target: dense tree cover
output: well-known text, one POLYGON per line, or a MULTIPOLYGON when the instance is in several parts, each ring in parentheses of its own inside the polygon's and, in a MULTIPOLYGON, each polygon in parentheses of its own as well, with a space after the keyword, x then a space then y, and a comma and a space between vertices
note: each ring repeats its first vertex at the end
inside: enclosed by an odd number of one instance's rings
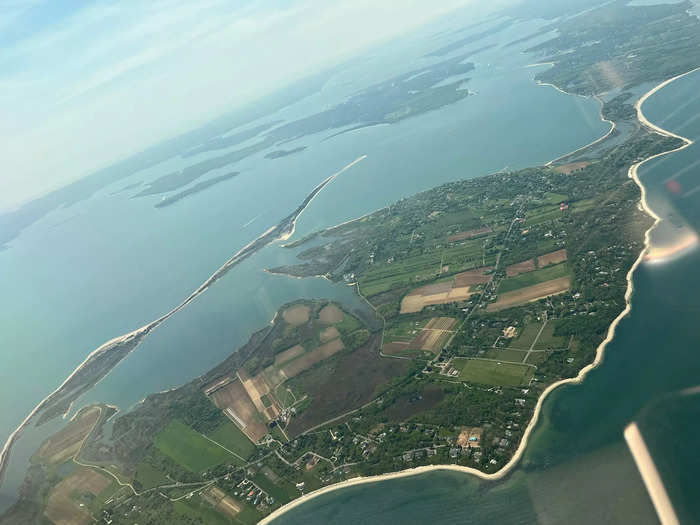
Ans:
POLYGON ((688 13, 693 3, 687 1, 645 6, 632 6, 622 2, 609 2, 597 8, 556 24, 559 36, 533 47, 527 51, 543 53, 543 60, 554 62, 553 68, 538 74, 537 79, 554 84, 566 91, 586 95, 600 94, 618 88, 628 89, 644 82, 663 80, 688 71, 700 66, 700 19, 688 13))

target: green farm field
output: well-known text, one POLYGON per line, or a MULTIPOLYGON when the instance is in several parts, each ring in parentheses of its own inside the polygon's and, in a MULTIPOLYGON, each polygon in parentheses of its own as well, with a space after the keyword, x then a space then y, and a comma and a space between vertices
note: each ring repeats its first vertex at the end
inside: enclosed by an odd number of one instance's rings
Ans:
POLYGON ((255 450, 255 446, 243 433, 238 427, 231 422, 227 421, 213 432, 208 437, 216 441, 237 454, 246 460, 255 450))
POLYGON ((534 373, 534 367, 523 364, 494 361, 490 360, 459 358, 455 358, 453 364, 455 368, 460 369, 459 379, 465 381, 496 386, 518 386, 527 385, 534 373))
POLYGON ((544 268, 526 273, 513 277, 505 279, 498 288, 498 294, 503 293, 534 285, 554 279, 570 275, 569 266, 565 263, 555 264, 544 268))
POLYGON ((542 326, 542 322, 534 322, 526 324, 519 336, 511 342, 511 347, 519 349, 528 350, 534 341, 542 326))
POLYGON ((489 265, 495 263, 495 255, 491 254, 484 257, 481 238, 451 247, 437 250, 424 254, 412 256, 408 259, 396 261, 390 264, 386 263, 378 264, 364 273, 360 278, 360 290, 366 296, 372 296, 389 290, 396 287, 411 285, 437 278, 440 274, 441 262, 443 267, 447 266, 449 269, 446 276, 485 265, 489 265))
POLYGON ((566 337, 556 336, 554 334, 556 327, 556 321, 549 321, 544 328, 533 349, 538 350, 556 349, 565 348, 567 345, 566 337))
POLYGON ((488 350, 486 357, 490 359, 494 359, 511 362, 515 362, 517 363, 522 362, 527 352, 525 351, 516 350, 505 348, 501 349, 497 348, 493 348, 488 350))
POLYGON ((135 479, 141 484, 144 489, 148 489, 166 483, 170 482, 163 472, 158 470, 148 463, 144 462, 140 462, 136 467, 135 479))
POLYGON ((390 341, 398 338, 399 339, 410 340, 416 336, 427 323, 429 319, 401 321, 394 321, 385 328, 385 340, 390 341))
POLYGON ((155 445, 161 452, 170 457, 185 468, 193 472, 200 472, 225 461, 232 461, 233 457, 221 447, 211 442, 178 420, 173 420, 156 436, 155 445))

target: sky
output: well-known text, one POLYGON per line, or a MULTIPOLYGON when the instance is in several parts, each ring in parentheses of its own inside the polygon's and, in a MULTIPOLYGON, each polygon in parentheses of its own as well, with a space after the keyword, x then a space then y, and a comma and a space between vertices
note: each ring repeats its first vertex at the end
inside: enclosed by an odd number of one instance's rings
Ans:
POLYGON ((401 0, 247 0, 154 0, 118 1, 54 0, 0 0, 0 156, 3 168, 0 174, 0 212, 8 211, 35 197, 205 122, 223 112, 247 104, 265 94, 459 8, 478 4, 478 0, 401 0))

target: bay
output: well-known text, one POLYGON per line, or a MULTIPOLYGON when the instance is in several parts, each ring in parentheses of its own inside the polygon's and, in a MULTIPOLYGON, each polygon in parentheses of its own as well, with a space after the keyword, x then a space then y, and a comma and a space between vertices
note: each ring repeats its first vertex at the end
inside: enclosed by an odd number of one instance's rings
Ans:
MULTIPOLYGON (((86 200, 54 211, 28 228, 0 255, 0 276, 4 301, 0 305, 0 352, 5 365, 0 369, 0 439, 4 440, 38 402, 61 383, 86 355, 105 341, 144 325, 179 303, 229 257, 295 208, 316 184, 363 154, 368 157, 332 182, 307 209, 298 222, 296 236, 350 219, 446 181, 542 163, 591 141, 608 131, 599 118, 596 100, 573 97, 532 82, 538 67, 528 67, 530 59, 516 48, 499 46, 533 32, 541 22, 522 22, 456 52, 495 45, 470 57, 476 65, 466 84, 474 94, 457 103, 390 125, 369 127, 327 139, 331 132, 302 137, 283 146, 287 149, 308 146, 300 153, 273 160, 264 159, 265 151, 209 174, 215 177, 235 168, 241 175, 165 208, 153 208, 160 196, 134 198, 124 186, 153 179, 214 155, 206 152, 192 158, 175 157, 107 187, 86 200)), ((168 320, 106 378, 75 404, 74 410, 90 401, 103 401, 128 409, 149 393, 176 386, 206 371, 245 341, 252 332, 267 323, 281 303, 302 297, 329 297, 351 304, 357 300, 348 288, 319 279, 297 280, 266 274, 261 270, 289 259, 294 254, 274 244, 239 265, 192 304, 168 320)), ((423 54, 455 37, 430 28, 353 61, 319 91, 265 118, 291 120, 339 102, 355 91, 430 62, 423 54)), ((14 447, 5 481, 0 488, 0 510, 14 499, 32 451, 58 422, 45 427, 29 429, 14 447)))

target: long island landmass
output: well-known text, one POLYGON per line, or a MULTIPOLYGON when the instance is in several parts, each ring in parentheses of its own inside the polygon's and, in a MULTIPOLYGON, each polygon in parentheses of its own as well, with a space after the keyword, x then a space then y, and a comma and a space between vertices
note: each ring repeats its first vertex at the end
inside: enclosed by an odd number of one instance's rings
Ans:
POLYGON ((655 219, 645 205, 635 168, 646 159, 685 147, 688 141, 647 124, 631 90, 643 82, 661 82, 700 66, 700 22, 686 12, 686 3, 638 8, 613 2, 578 16, 576 22, 557 25, 559 36, 532 49, 554 65, 538 79, 571 93, 601 96, 601 116, 613 125, 604 139, 546 165, 448 183, 399 201, 377 211, 285 245, 297 254, 297 263, 265 270, 295 278, 322 277, 355 289, 364 306, 351 308, 330 300, 300 299, 281 307, 273 319, 214 369, 178 388, 148 396, 136 409, 121 414, 108 405, 86 406, 36 451, 18 502, 0 518, 1 523, 210 523, 255 523, 275 515, 303 497, 341 482, 440 465, 491 477, 502 475, 518 458, 546 391, 595 364, 615 322, 629 310, 631 273, 645 250, 648 231, 655 219), (612 79, 601 65, 624 64, 634 48, 634 68, 612 79))

